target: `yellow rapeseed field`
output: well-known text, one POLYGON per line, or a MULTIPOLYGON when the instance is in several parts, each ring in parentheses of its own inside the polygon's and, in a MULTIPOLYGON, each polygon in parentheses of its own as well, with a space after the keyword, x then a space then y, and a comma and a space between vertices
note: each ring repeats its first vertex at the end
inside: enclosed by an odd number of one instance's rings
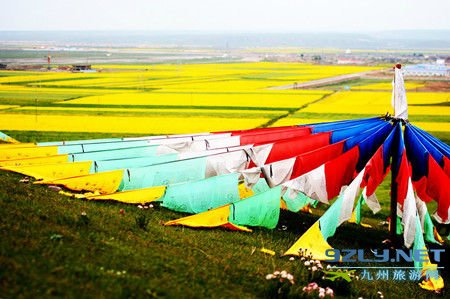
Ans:
POLYGON ((29 114, 9 114, 5 113, 0 116, 0 130, 48 131, 77 132, 131 133, 154 134, 173 134, 216 131, 254 128, 260 126, 271 119, 265 118, 232 118, 226 119, 218 117, 191 117, 187 116, 173 117, 150 117, 128 116, 93 116, 42 114, 35 115, 29 114))
MULTIPOLYGON (((222 90, 253 90, 297 82, 301 82, 357 72, 379 69, 379 67, 347 66, 327 66, 293 63, 274 63, 265 62, 261 63, 208 64, 159 65, 134 67, 128 66, 116 67, 120 69, 134 69, 130 71, 75 74, 69 73, 62 73, 31 76, 15 76, 11 79, 5 78, 0 83, 28 82, 36 81, 28 84, 34 85, 66 87, 64 86, 91 87, 155 88, 166 90, 180 89, 187 90, 209 89, 222 90)), ((110 65, 110 69, 116 68, 110 65)))
POLYGON ((64 78, 76 78, 83 77, 83 74, 77 73, 73 73, 51 72, 33 72, 30 74, 25 75, 21 75, 21 71, 17 71, 17 76, 8 76, 0 77, 0 84, 9 84, 27 82, 39 82, 43 83, 48 80, 60 80, 64 78))
POLYGON ((44 107, 22 106, 9 106, 5 105, 4 108, 0 107, 0 111, 1 109, 15 108, 12 110, 7 111, 19 112, 43 113, 40 111, 45 111, 46 113, 53 112, 57 114, 64 112, 76 114, 82 114, 86 112, 102 113, 105 112, 121 112, 125 114, 136 113, 150 113, 156 115, 164 113, 170 113, 182 115, 188 115, 197 113, 212 114, 210 115, 219 114, 239 115, 252 114, 256 114, 277 116, 286 112, 277 110, 273 111, 269 110, 259 110, 251 109, 253 110, 233 109, 229 110, 225 109, 187 109, 183 108, 181 109, 159 108, 106 108, 72 107, 71 106, 65 107, 44 107))
MULTIPOLYGON (((391 92, 361 92, 341 91, 330 96, 324 101, 309 105, 307 108, 302 110, 302 112, 323 113, 356 114, 383 114, 387 112, 393 113, 393 109, 391 105, 391 92)), ((410 115, 450 115, 450 107, 434 106, 425 106, 442 103, 447 103, 450 99, 450 94, 446 93, 420 92, 414 93, 410 91, 407 95, 410 115), (425 105, 423 106, 413 106, 415 105, 425 105)))
MULTIPOLYGON (((52 94, 56 95, 75 94, 81 95, 81 96, 94 94, 119 93, 123 93, 123 90, 112 89, 82 88, 79 89, 58 87, 59 88, 44 87, 37 84, 35 85, 31 84, 25 85, 10 85, 0 83, 0 96, 7 94, 13 95, 28 94, 52 94)), ((132 89, 126 92, 134 92, 132 89)))
POLYGON ((418 121, 420 122, 413 122, 414 125, 417 126, 426 131, 433 132, 450 132, 450 123, 448 122, 422 122, 418 121))
POLYGON ((238 107, 269 107, 298 108, 305 104, 323 97, 324 92, 310 93, 252 93, 245 94, 235 93, 228 94, 226 93, 162 93, 152 92, 150 93, 131 93, 104 95, 85 97, 64 102, 66 104, 84 104, 107 105, 124 105, 179 106, 215 106, 238 107))
MULTIPOLYGON (((100 72, 92 73, 46 72, 22 72, 8 71, 7 76, 0 77, 0 130, 15 130, 77 132, 98 132, 162 134, 253 128, 280 117, 272 126, 292 125, 337 120, 365 115, 380 115, 391 111, 391 83, 385 81, 352 86, 351 91, 317 90, 272 90, 267 88, 282 86, 346 74, 382 69, 382 67, 350 66, 333 66, 293 63, 260 62, 256 63, 191 64, 123 65, 105 65, 93 66, 100 72), (295 113, 287 117, 282 117, 288 110, 295 113)), ((448 118, 450 114, 449 93, 441 92, 414 92, 425 85, 422 81, 406 82, 409 112, 419 126, 428 131, 450 132, 448 118)))

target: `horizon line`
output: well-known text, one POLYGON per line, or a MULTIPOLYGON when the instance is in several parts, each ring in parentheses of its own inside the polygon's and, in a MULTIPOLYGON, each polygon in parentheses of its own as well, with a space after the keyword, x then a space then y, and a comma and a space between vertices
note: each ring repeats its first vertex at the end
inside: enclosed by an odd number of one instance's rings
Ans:
POLYGON ((373 29, 361 30, 339 29, 334 29, 330 30, 326 29, 308 30, 303 30, 259 29, 256 30, 246 29, 239 30, 235 29, 116 29, 110 28, 112 29, 0 29, 0 32, 144 32, 148 33, 171 32, 175 32, 210 33, 361 33, 371 33, 409 31, 450 31, 450 28, 441 28, 437 29, 421 28, 395 29, 373 29))

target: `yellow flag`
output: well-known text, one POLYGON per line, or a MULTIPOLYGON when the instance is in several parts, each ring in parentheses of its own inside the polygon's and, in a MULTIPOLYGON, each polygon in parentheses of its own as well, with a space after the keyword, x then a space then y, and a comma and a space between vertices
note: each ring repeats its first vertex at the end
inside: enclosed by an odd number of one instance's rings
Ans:
POLYGON ((103 172, 81 176, 63 179, 40 181, 34 183, 38 184, 57 185, 61 185, 71 190, 78 191, 89 191, 93 192, 97 191, 103 194, 107 194, 116 192, 119 187, 123 177, 123 170, 115 170, 113 171, 103 172))
POLYGON ((192 227, 217 227, 228 223, 228 218, 230 214, 230 210, 229 205, 226 205, 221 207, 194 215, 186 217, 171 221, 166 222, 165 225, 180 225, 192 227))
POLYGON ((319 221, 316 221, 296 242, 295 244, 284 253, 284 255, 294 255, 298 256, 300 249, 308 249, 307 254, 312 254, 314 259, 323 260, 328 260, 331 258, 327 256, 326 257, 325 253, 327 249, 333 249, 327 242, 323 237, 320 228, 319 221))
POLYGON ((120 192, 109 194, 95 196, 87 197, 87 199, 92 200, 112 200, 132 204, 144 204, 156 200, 160 198, 165 194, 166 186, 157 186, 153 187, 135 190, 120 192))
POLYGON ((227 205, 208 211, 171 221, 166 222, 165 225, 181 225, 196 228, 206 228, 221 227, 233 230, 245 231, 246 232, 251 232, 252 230, 245 227, 233 224, 230 222, 228 220, 230 213, 230 206, 228 203, 227 205))
POLYGON ((286 203, 282 198, 280 201, 280 209, 284 210, 288 210, 288 208, 286 203))
POLYGON ((444 283, 443 278, 439 275, 438 274, 437 265, 430 262, 428 257, 428 261, 423 263, 422 275, 426 278, 421 282, 419 284, 420 287, 426 290, 432 291, 439 292, 444 288, 444 283), (427 276, 427 271, 434 272, 436 272, 427 276))
POLYGON ((21 148, 25 148, 36 147, 36 144, 32 143, 3 143, 5 144, 0 144, 0 150, 3 149, 8 149, 21 148))
POLYGON ((0 168, 6 166, 21 166, 32 165, 47 164, 51 164, 64 163, 68 161, 68 156, 69 155, 66 154, 62 155, 58 155, 45 157, 29 158, 20 159, 8 160, 0 161, 0 168))
POLYGON ((246 187, 244 183, 240 183, 238 186, 238 190, 240 198, 240 199, 244 199, 254 195, 254 191, 246 187))
POLYGON ((58 146, 46 146, 44 147, 39 147, 17 148, 0 148, 0 160, 7 160, 27 158, 41 157, 57 155, 58 153, 58 146))
POLYGON ((33 177, 38 180, 51 180, 79 176, 88 174, 92 164, 92 161, 85 161, 83 162, 70 162, 54 164, 35 165, 21 166, 8 166, 2 167, 2 169, 22 174, 28 176, 33 177))
POLYGON ((361 225, 363 227, 367 228, 371 228, 373 227, 369 224, 364 223, 360 222, 359 224, 357 222, 355 209, 352 213, 351 217, 348 221, 348 223, 353 223, 359 225, 361 225))

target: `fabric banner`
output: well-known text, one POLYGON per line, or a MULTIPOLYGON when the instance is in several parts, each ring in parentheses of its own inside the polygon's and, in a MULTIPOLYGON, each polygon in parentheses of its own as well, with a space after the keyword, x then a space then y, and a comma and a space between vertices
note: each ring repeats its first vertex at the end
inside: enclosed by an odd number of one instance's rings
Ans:
POLYGON ((169 209, 179 212, 191 213, 195 214, 210 210, 224 205, 238 201, 240 198, 238 190, 238 183, 239 173, 232 173, 229 174, 213 177, 202 180, 191 182, 171 185, 167 186, 166 191, 162 199, 162 206, 169 209))
MULTIPOLYGON (((119 159, 133 157, 140 157, 153 156, 155 155, 156 147, 152 146, 142 147, 119 149, 93 152, 72 154, 69 155, 69 160, 73 162, 79 161, 96 160, 106 160, 119 159)), ((41 148, 46 148, 45 146, 41 148)))
POLYGON ((234 224, 240 226, 252 226, 265 227, 271 229, 275 228, 279 220, 280 210, 281 186, 277 186, 267 191, 237 202, 230 204, 230 212, 229 221, 234 224))
POLYGON ((141 189, 121 192, 117 192, 109 194, 102 195, 98 195, 87 197, 88 200, 112 200, 125 203, 132 204, 143 204, 155 201, 160 199, 164 194, 167 186, 157 186, 155 187, 145 188, 141 189))
POLYGON ((56 146, 50 146, 48 147, 41 147, 19 148, 0 148, 0 160, 8 160, 30 158, 44 157, 53 156, 58 154, 56 146))
POLYGON ((142 157, 134 158, 116 159, 110 160, 102 160, 96 161, 92 164, 91 173, 94 173, 119 169, 132 168, 147 166, 174 161, 176 161, 178 157, 178 154, 167 154, 169 155, 155 156, 142 157))
POLYGON ((58 146, 58 153, 60 154, 81 153, 99 151, 115 150, 119 149, 141 147, 145 147, 149 146, 148 141, 146 140, 139 140, 137 141, 119 141, 115 142, 93 143, 80 144, 66 145, 62 145, 58 146))
POLYGON ((0 168, 6 166, 23 166, 32 165, 53 164, 57 164, 66 163, 68 160, 68 155, 57 155, 53 156, 43 157, 29 158, 6 160, 0 161, 0 168))
POLYGON ((85 191, 98 192, 102 194, 108 194, 113 193, 117 191, 122 180, 124 175, 124 170, 116 170, 113 171, 91 174, 69 178, 52 180, 40 181, 35 182, 35 184, 56 185, 60 185, 64 186, 68 189, 75 191, 85 191))
POLYGON ((179 183, 199 180, 205 178, 206 163, 207 159, 206 157, 184 160, 183 160, 138 168, 125 169, 124 176, 119 188, 122 191, 138 189, 155 186, 159 186, 179 183))
POLYGON ((394 79, 392 83, 393 87, 392 98, 391 104, 394 109, 394 115, 396 118, 400 118, 405 120, 408 119, 408 106, 407 102, 406 93, 402 71, 400 68, 394 67, 395 72, 394 79))
POLYGON ((71 163, 69 162, 53 164, 36 165, 22 166, 8 166, 2 167, 2 169, 15 172, 20 173, 24 175, 32 177, 38 180, 51 180, 55 179, 72 177, 85 175, 89 174, 92 162, 90 161, 83 162, 75 162, 71 163))

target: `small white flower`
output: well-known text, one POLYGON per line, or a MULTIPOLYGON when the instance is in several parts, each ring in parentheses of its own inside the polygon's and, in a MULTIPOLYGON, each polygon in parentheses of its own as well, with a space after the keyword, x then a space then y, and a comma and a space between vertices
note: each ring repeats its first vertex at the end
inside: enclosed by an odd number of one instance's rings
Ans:
POLYGON ((154 207, 153 204, 150 204, 149 207, 152 208, 154 207))
POLYGON ((383 294, 382 296, 381 294, 379 298, 384 298, 383 294))
POLYGON ((305 267, 306 266, 310 266, 310 262, 309 261, 305 261, 307 262, 304 262, 305 267))
POLYGON ((292 274, 288 274, 287 277, 288 280, 293 280, 294 278, 292 274))
POLYGON ((318 297, 320 298, 324 298, 325 297, 325 293, 319 293, 318 297))
POLYGON ((289 257, 291 258, 288 260, 293 261, 296 259, 294 257, 289 257))
POLYGON ((326 269, 327 267, 327 270, 329 270, 331 269, 331 265, 327 265, 326 269))
POLYGON ((266 276, 266 280, 270 280, 274 278, 274 275, 273 274, 269 274, 267 275, 266 276))
POLYGON ((143 206, 142 205, 138 205, 139 210, 140 209, 143 209, 143 206))
POLYGON ((362 297, 358 297, 358 299, 365 299, 362 297))
POLYGON ((281 276, 281 278, 287 278, 287 274, 286 273, 282 273, 281 276))
POLYGON ((380 291, 378 291, 377 294, 382 295, 382 292, 380 291))
POLYGON ((273 274, 277 276, 281 273, 279 271, 275 271, 273 274))
POLYGON ((86 216, 87 215, 85 211, 83 211, 82 213, 81 211, 81 216, 86 216))
POLYGON ((330 288, 327 287, 325 293, 326 291, 326 295, 333 296, 334 295, 334 291, 330 288))
POLYGON ((301 257, 301 261, 304 261, 305 259, 305 257, 301 257))
POLYGON ((321 287, 319 289, 319 293, 325 293, 325 289, 321 287))
POLYGON ((287 275, 287 271, 283 270, 282 272, 281 270, 281 275, 287 275))
POLYGON ((310 269, 314 272, 318 270, 319 269, 315 266, 314 266, 310 269))
POLYGON ((318 264, 322 263, 318 260, 315 260, 316 265, 317 264, 318 264))

